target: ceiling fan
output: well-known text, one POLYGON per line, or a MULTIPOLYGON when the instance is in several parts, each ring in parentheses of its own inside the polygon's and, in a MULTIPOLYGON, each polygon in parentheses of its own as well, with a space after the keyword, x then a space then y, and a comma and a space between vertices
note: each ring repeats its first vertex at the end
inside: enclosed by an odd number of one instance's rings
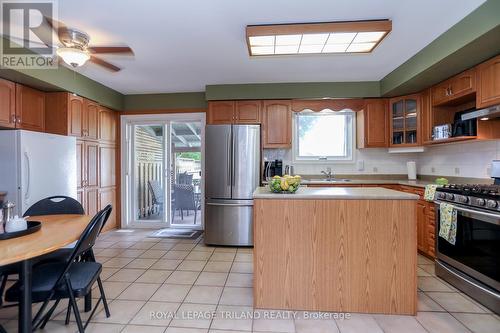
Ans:
POLYGON ((134 55, 133 50, 127 46, 89 46, 90 36, 86 33, 77 29, 69 28, 62 23, 46 17, 44 18, 50 28, 55 32, 59 40, 63 46, 56 49, 56 54, 67 64, 75 68, 83 65, 88 61, 105 68, 113 72, 117 72, 121 70, 121 68, 106 61, 96 56, 99 54, 109 54, 134 55))

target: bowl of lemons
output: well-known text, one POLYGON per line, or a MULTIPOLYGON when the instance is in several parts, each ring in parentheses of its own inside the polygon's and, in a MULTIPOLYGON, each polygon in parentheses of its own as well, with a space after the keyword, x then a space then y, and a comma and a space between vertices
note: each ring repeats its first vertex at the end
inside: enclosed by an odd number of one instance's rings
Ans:
POLYGON ((299 187, 301 181, 301 177, 297 175, 293 176, 289 175, 285 175, 283 176, 274 176, 269 182, 269 188, 271 192, 276 193, 289 193, 291 194, 296 192, 299 187))

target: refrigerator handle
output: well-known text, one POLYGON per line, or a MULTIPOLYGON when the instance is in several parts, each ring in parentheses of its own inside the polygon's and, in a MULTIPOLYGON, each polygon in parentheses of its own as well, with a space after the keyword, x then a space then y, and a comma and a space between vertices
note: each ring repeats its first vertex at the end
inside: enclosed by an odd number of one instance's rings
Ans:
POLYGON ((231 176, 232 170, 231 172, 232 164, 231 166, 232 162, 232 137, 231 133, 228 133, 227 138, 227 143, 228 141, 227 148, 227 154, 228 158, 227 161, 228 165, 227 170, 227 184, 230 184, 231 187, 231 176))
POLYGON ((25 200, 28 200, 30 196, 30 189, 31 175, 30 160, 29 155, 27 151, 25 151, 24 154, 26 161, 27 178, 27 182, 25 194, 25 200))

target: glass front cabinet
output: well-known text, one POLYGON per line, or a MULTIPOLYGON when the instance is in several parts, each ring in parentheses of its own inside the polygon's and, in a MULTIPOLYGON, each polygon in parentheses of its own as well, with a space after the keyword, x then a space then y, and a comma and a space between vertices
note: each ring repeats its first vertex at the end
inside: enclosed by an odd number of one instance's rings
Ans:
POLYGON ((409 95, 390 99, 390 111, 391 137, 390 146, 394 147, 407 146, 416 146, 421 144, 420 131, 419 132, 420 106, 420 95, 409 95))

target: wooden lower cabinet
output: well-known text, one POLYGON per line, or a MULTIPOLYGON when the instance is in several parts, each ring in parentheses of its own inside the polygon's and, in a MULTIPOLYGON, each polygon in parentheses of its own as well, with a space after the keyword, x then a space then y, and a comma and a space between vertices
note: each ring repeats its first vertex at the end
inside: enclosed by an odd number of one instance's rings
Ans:
POLYGON ((419 251, 423 251, 424 252, 426 251, 428 246, 427 245, 426 236, 427 230, 426 225, 427 221, 426 210, 426 205, 422 203, 420 202, 421 201, 417 202, 417 247, 419 251))
POLYGON ((417 201, 417 207, 416 211, 417 217, 417 247, 419 252, 431 258, 435 258, 435 210, 434 203, 423 200, 424 192, 423 188, 405 185, 389 184, 307 184, 308 187, 380 187, 415 194, 420 196, 420 200, 417 201))
POLYGON ((99 210, 98 199, 99 189, 97 188, 86 188, 85 191, 85 210, 86 214, 94 216, 99 210))
POLYGON ((424 189, 422 188, 403 185, 398 188, 402 191, 419 195, 420 199, 417 203, 417 245, 419 252, 431 258, 435 258, 435 210, 434 203, 423 200, 424 194, 424 189))
POLYGON ((114 187, 116 184, 116 168, 115 164, 116 160, 116 147, 111 145, 101 144, 99 146, 99 185, 101 188, 110 187, 114 187))
POLYGON ((111 204, 112 206, 112 211, 110 216, 103 230, 108 230, 119 227, 117 219, 116 219, 118 207, 116 197, 116 190, 115 186, 110 188, 103 188, 99 189, 99 194, 98 199, 99 209, 103 209, 106 205, 111 204))

